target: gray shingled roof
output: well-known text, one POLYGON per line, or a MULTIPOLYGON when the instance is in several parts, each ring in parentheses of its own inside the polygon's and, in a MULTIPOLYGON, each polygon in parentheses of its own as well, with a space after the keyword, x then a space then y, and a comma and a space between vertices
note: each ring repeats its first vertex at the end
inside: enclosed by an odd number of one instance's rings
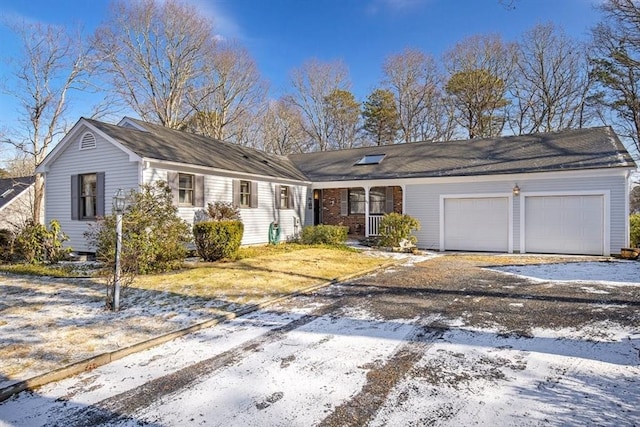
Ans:
POLYGON ((28 177, 6 178, 0 179, 0 208, 1 208, 8 204, 17 197, 32 184, 34 183, 34 176, 26 176, 28 177))
POLYGON ((128 118, 133 122, 147 130, 148 132, 101 122, 85 118, 86 121, 141 157, 146 158, 208 167, 231 171, 304 181, 306 178, 287 157, 279 156, 194 134, 170 129, 162 126, 128 118))
POLYGON ((587 129, 570 130, 550 133, 459 141, 411 143, 346 150, 289 155, 290 160, 313 182, 352 180, 401 178, 471 176, 609 168, 636 168, 635 163, 619 139, 610 127, 599 127, 587 129), (385 154, 384 160, 377 165, 355 165, 363 156, 372 154, 385 154))

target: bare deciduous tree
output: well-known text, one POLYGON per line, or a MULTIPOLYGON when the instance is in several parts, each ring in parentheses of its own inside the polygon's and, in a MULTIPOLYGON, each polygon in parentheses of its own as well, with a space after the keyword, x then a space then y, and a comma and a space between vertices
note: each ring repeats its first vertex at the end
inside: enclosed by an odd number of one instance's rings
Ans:
POLYGON ((212 81, 215 85, 215 90, 202 100, 199 96, 192 100, 192 108, 201 125, 205 117, 208 122, 203 126, 197 126, 190 129, 196 133, 203 134, 217 139, 240 143, 247 131, 247 127, 254 123, 256 115, 264 103, 267 88, 261 77, 255 62, 247 50, 235 42, 220 42, 215 50, 211 65, 212 81))
POLYGON ((193 105, 198 105, 201 99, 205 99, 216 89, 211 77, 211 68, 215 43, 212 23, 197 12, 194 7, 175 0, 134 0, 113 2, 107 21, 96 30, 94 43, 113 91, 144 120, 158 123, 171 128, 179 128, 193 112, 193 105))
POLYGON ((289 102, 298 107, 304 119, 303 125, 306 133, 313 142, 317 151, 326 151, 330 148, 331 119, 327 110, 325 100, 330 94, 337 90, 349 90, 348 73, 346 66, 341 61, 323 62, 313 59, 306 62, 299 68, 292 70, 291 81, 294 91, 289 98, 289 102))
POLYGON ((307 151, 307 145, 308 137, 302 125, 302 117, 299 109, 295 106, 291 105, 288 99, 284 98, 271 102, 263 118, 262 125, 262 137, 264 144, 261 148, 268 152, 280 155, 285 155, 293 153, 299 153, 307 151))
POLYGON ((578 41, 570 39, 563 31, 552 24, 538 25, 526 32, 518 46, 518 51, 512 90, 513 101, 510 118, 512 127, 517 134, 555 131, 570 128, 580 128, 590 119, 586 111, 586 102, 590 86, 589 72, 586 52, 578 41))
MULTIPOLYGON (((15 148, 19 154, 19 162, 23 172, 33 173, 43 160, 59 136, 66 132, 65 112, 72 92, 85 90, 88 86, 85 78, 92 68, 88 56, 88 49, 80 32, 71 33, 64 28, 36 23, 21 22, 8 23, 9 28, 20 38, 21 44, 20 54, 11 61, 12 74, 5 76, 4 92, 15 98, 22 114, 18 120, 18 127, 3 138, 2 142, 15 148)), ((38 173, 35 182, 32 214, 35 222, 40 222, 44 193, 44 180, 38 173)))
POLYGON ((505 122, 506 93, 511 81, 514 61, 514 46, 506 43, 497 35, 477 35, 465 39, 457 44, 445 54, 445 65, 449 74, 447 85, 447 92, 451 94, 458 113, 458 123, 469 132, 469 138, 495 136, 501 133, 505 122))
POLYGON ((593 67, 592 73, 599 86, 596 95, 598 101, 613 111, 615 115, 612 119, 617 131, 620 135, 633 141, 636 151, 636 155, 640 157, 640 2, 636 0, 607 0, 600 6, 604 14, 602 21, 592 30, 593 41, 590 51, 590 57, 593 67))
POLYGON ((407 49, 401 53, 390 56, 385 61, 383 67, 385 87, 394 94, 399 119, 401 139, 405 142, 412 142, 430 139, 439 139, 440 135, 425 135, 423 131, 429 127, 425 125, 425 121, 434 116, 428 113, 429 109, 433 107, 439 79, 436 64, 432 57, 417 50, 407 49))

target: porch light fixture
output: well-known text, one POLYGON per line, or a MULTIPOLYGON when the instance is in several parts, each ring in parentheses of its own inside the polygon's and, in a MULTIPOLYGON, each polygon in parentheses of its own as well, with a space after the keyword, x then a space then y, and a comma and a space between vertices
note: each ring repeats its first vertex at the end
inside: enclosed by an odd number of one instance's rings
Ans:
POLYGON ((122 217, 126 200, 123 189, 118 189, 113 198, 113 207, 116 214, 116 236, 115 259, 114 284, 113 298, 112 311, 119 311, 119 305, 121 270, 121 257, 122 235, 122 217))
POLYGON ((516 184, 513 188, 513 194, 514 196, 518 196, 520 193, 520 189, 518 185, 516 184))

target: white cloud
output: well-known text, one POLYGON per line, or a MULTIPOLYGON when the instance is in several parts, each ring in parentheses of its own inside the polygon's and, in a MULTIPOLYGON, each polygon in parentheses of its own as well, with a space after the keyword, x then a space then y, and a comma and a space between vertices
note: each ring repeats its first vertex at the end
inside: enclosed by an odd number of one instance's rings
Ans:
POLYGON ((202 14, 213 22, 214 26, 214 30, 218 39, 244 39, 244 33, 241 27, 231 15, 222 7, 221 2, 214 0, 185 0, 190 4, 197 8, 202 14))
POLYGON ((367 13, 372 14, 383 13, 387 11, 403 12, 409 10, 413 9, 415 7, 426 4, 432 0, 373 0, 366 9, 367 13))

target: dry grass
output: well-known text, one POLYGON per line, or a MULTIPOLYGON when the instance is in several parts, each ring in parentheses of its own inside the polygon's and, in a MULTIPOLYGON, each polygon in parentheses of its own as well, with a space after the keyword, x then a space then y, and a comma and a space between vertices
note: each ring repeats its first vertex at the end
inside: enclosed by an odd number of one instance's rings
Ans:
POLYGON ((238 261, 215 263, 193 263, 174 273, 139 277, 133 286, 123 293, 122 311, 115 313, 106 310, 104 304, 104 285, 95 280, 83 279, 55 279, 40 277, 6 277, 0 279, 0 291, 4 295, 0 305, 0 387, 98 354, 114 350, 209 319, 215 315, 297 291, 339 277, 363 271, 386 263, 388 259, 369 256, 347 249, 293 245, 242 248, 238 261))
POLYGON ((173 293, 193 297, 208 298, 215 296, 230 302, 239 303, 256 302, 294 292, 315 284, 376 267, 384 263, 382 259, 363 256, 357 252, 332 248, 316 248, 285 250, 270 253, 271 249, 266 249, 267 254, 248 258, 242 258, 236 261, 219 263, 195 263, 178 272, 142 277, 134 283, 134 288, 173 293))

